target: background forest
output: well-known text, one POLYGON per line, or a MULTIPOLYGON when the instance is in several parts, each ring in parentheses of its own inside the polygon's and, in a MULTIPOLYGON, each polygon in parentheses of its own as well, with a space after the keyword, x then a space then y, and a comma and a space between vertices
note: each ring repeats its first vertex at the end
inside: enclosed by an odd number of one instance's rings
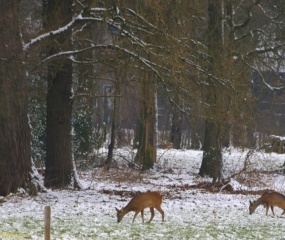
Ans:
MULTIPOLYGON (((223 167, 222 149, 228 147, 265 149, 270 151, 272 136, 284 136, 285 126, 284 112, 285 94, 284 85, 285 2, 281 0, 194 0, 188 1, 166 0, 64 0, 9 0, 2 3, 0 13, 0 194, 5 195, 23 188, 32 194, 39 189, 34 174, 37 168, 45 168, 44 186, 52 188, 60 188, 68 186, 80 187, 75 167, 80 167, 81 159, 87 159, 101 165, 108 171, 112 165, 113 149, 125 146, 131 146, 137 149, 134 159, 127 159, 133 166, 147 171, 155 164, 157 147, 199 149, 203 151, 202 163, 199 170, 200 177, 209 176, 215 182, 221 180, 223 167), (107 159, 94 158, 95 150, 108 145, 107 159)), ((282 145, 280 151, 285 152, 282 145)))

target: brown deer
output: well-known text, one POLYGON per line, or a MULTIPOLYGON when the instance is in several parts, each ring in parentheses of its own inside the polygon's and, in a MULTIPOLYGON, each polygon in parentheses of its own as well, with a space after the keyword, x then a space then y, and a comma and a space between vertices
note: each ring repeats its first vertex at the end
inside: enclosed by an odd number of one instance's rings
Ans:
POLYGON ((251 202, 250 200, 249 211, 251 215, 259 205, 263 205, 266 209, 266 215, 267 217, 268 213, 269 206, 274 216, 274 206, 276 206, 284 210, 282 214, 282 216, 285 212, 285 196, 280 193, 273 191, 269 191, 271 192, 267 192, 263 193, 261 197, 255 201, 251 202))
POLYGON ((162 221, 164 221, 164 212, 161 208, 162 200, 162 196, 157 192, 144 192, 146 193, 141 193, 133 197, 129 203, 123 208, 120 210, 116 208, 117 214, 117 222, 120 222, 126 214, 132 211, 136 212, 135 213, 133 218, 132 223, 134 223, 135 219, 139 213, 140 211, 141 213, 142 221, 144 224, 144 209, 146 208, 150 208, 151 216, 151 217, 148 223, 150 223, 152 220, 155 214, 154 213, 154 208, 158 210, 161 213, 162 217, 162 221))

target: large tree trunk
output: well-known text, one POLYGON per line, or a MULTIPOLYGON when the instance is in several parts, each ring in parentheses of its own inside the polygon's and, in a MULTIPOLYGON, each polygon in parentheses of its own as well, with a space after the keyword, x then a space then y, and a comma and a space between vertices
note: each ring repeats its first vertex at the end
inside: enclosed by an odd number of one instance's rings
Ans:
POLYGON ((217 123, 212 122, 208 120, 206 120, 205 127, 205 138, 204 143, 202 148, 203 152, 203 156, 202 163, 200 168, 199 175, 203 177, 208 176, 212 178, 213 178, 213 182, 216 182, 216 180, 220 180, 222 167, 222 159, 221 142, 219 141, 220 133, 219 127, 217 123))
MULTIPOLYGON (((47 136, 45 186, 49 187, 60 188, 67 186, 71 183, 73 171, 72 156, 72 71, 72 63, 67 59, 60 59, 50 64, 48 68, 48 80, 47 103, 47 136)), ((45 22, 45 27, 47 31, 62 26, 72 20, 72 0, 67 0, 63 1, 57 0, 48 0, 44 10, 45 22)), ((48 47, 48 53, 49 55, 57 53, 62 50, 71 49, 71 32, 69 31, 54 39, 53 41, 48 47)))
POLYGON ((46 162, 45 185, 49 187, 63 187, 71 183, 72 167, 72 125, 71 121, 72 117, 71 89, 72 81, 72 67, 70 62, 66 61, 62 66, 62 70, 49 69, 47 100, 47 149, 46 162), (55 77, 51 75, 55 73, 55 77))
POLYGON ((28 123, 27 110, 27 80, 23 64, 24 55, 20 36, 18 15, 20 0, 1 1, 0 16, 0 103, 0 189, 0 195, 6 195, 12 192, 16 192, 18 188, 22 187, 26 188, 30 180, 29 172, 31 171, 30 131, 28 123))
POLYGON ((135 162, 142 165, 142 170, 148 170, 153 167, 153 166, 156 161, 156 141, 157 143, 156 136, 156 103, 155 99, 156 95, 156 89, 155 84, 153 80, 149 78, 149 74, 147 71, 145 79, 142 80, 141 85, 140 113, 139 124, 139 128, 137 129, 139 138, 139 145, 137 153, 135 158, 135 162))
POLYGON ((206 101, 208 106, 210 106, 206 114, 204 141, 202 149, 203 151, 203 158, 199 173, 200 176, 208 176, 212 177, 214 182, 221 177, 222 163, 222 150, 221 146, 222 134, 222 116, 219 116, 224 112, 220 109, 223 108, 222 102, 223 96, 223 86, 220 86, 216 79, 212 79, 212 75, 219 78, 222 77, 223 69, 222 65, 223 57, 223 48, 222 25, 222 0, 208 0, 208 14, 209 18, 208 27, 208 41, 209 65, 208 69, 209 69, 208 85, 206 91, 206 101))

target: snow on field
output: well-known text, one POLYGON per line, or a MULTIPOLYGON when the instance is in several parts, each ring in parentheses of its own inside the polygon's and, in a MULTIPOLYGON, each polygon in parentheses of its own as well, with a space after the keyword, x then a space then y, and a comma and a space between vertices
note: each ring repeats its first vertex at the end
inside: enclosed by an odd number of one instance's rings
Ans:
MULTIPOLYGON (((82 191, 68 190, 56 191, 48 190, 35 197, 31 197, 21 194, 11 195, 0 201, 0 239, 43 239, 44 229, 43 210, 45 206, 50 205, 52 210, 52 239, 152 239, 285 239, 285 216, 280 216, 283 210, 275 208, 276 217, 271 213, 266 217, 264 208, 259 206, 253 214, 249 215, 249 200, 257 199, 259 195, 249 195, 251 190, 273 189, 285 194, 285 176, 280 174, 278 170, 284 164, 285 155, 271 154, 255 152, 248 157, 248 151, 243 152, 236 149, 229 149, 224 151, 224 177, 235 176, 229 183, 233 190, 244 191, 243 195, 220 190, 211 192, 199 185, 211 179, 200 179, 197 174, 201 163, 202 155, 201 151, 185 150, 158 150, 158 162, 154 170, 144 173, 140 173, 131 169, 126 170, 114 168, 107 174, 100 168, 93 168, 80 173, 83 183, 88 188, 82 191), (155 210, 156 215, 150 224, 141 224, 141 216, 137 217, 135 223, 131 224, 133 213, 127 214, 121 223, 117 223, 115 207, 121 208, 127 204, 133 193, 146 190, 159 191, 164 195, 162 207, 165 213, 165 222, 161 223, 161 214, 155 210), (240 171, 245 167, 244 171, 240 171)), ((129 159, 134 155, 129 149, 121 149, 116 155, 121 167, 125 159, 129 159)), ((145 217, 146 221, 150 216, 149 210, 145 210, 145 217)))

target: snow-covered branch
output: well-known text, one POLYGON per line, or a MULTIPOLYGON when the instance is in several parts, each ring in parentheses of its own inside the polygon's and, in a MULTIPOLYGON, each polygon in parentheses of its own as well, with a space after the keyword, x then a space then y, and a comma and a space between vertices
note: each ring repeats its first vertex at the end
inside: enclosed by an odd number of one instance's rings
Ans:
POLYGON ((74 19, 64 26, 59 28, 40 35, 26 43, 23 46, 24 51, 28 51, 31 46, 48 38, 56 36, 61 34, 69 30, 79 21, 97 21, 102 22, 104 18, 100 17, 83 17, 82 13, 79 13, 74 19))

